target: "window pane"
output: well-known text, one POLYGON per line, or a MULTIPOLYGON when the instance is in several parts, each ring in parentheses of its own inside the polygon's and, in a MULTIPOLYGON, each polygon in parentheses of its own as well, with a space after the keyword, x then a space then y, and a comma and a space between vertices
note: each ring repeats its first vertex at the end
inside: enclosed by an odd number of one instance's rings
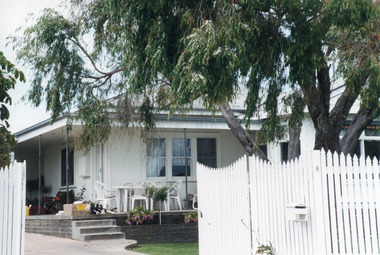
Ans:
POLYGON ((370 157, 372 160, 375 156, 378 160, 380 157, 380 142, 378 141, 364 141, 365 151, 365 157, 370 157))
POLYGON ((151 159, 147 159, 147 177, 154 177, 165 176, 166 169, 165 162, 165 158, 155 158, 151 159))
MULTIPOLYGON (((183 138, 173 138, 172 141, 172 151, 173 157, 184 157, 185 155, 184 147, 185 147, 183 138)), ((190 139, 187 139, 187 146, 186 155, 187 157, 191 157, 191 144, 190 139)))
POLYGON ((265 155, 265 156, 269 156, 267 154, 267 145, 266 144, 264 145, 259 145, 259 147, 261 150, 265 155))
POLYGON ((198 138, 197 141, 197 150, 198 158, 201 157, 211 157, 215 158, 216 156, 216 139, 214 138, 198 138))
POLYGON ((198 158, 198 162, 204 165, 209 167, 216 168, 217 166, 216 162, 216 158, 198 158))
POLYGON ((154 139, 149 139, 147 142, 147 158, 146 165, 147 177, 153 177, 166 176, 166 142, 165 138, 158 138, 154 139))
POLYGON ((281 162, 287 161, 288 159, 288 144, 290 143, 287 142, 279 144, 281 145, 281 162))
MULTIPOLYGON (((172 176, 185 176, 185 158, 173 158, 172 161, 172 176)), ((191 174, 190 168, 191 162, 191 160, 189 159, 187 159, 187 175, 190 176, 191 174)))
POLYGON ((147 142, 147 156, 150 157, 165 157, 166 155, 166 142, 164 138, 160 138, 162 139, 149 139, 147 142))
POLYGON ((197 141, 197 161, 207 166, 211 167, 216 168, 216 139, 214 138, 198 138, 197 141))

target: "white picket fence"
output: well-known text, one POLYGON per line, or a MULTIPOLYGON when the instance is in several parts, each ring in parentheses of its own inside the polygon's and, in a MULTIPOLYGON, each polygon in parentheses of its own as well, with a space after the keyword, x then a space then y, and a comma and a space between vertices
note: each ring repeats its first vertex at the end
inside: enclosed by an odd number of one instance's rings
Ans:
POLYGON ((8 167, 0 170, 0 254, 24 255, 25 224, 25 208, 26 186, 26 163, 17 163, 15 162, 8 167))
POLYGON ((198 164, 199 229, 199 242, 200 254, 255 254, 258 246, 272 244, 278 254, 288 255, 353 254, 380 254, 380 217, 375 206, 380 205, 380 169, 378 160, 368 160, 341 156, 321 151, 313 151, 310 155, 304 156, 298 160, 279 165, 273 165, 250 156, 249 161, 244 157, 230 167, 219 169, 212 169, 198 164))

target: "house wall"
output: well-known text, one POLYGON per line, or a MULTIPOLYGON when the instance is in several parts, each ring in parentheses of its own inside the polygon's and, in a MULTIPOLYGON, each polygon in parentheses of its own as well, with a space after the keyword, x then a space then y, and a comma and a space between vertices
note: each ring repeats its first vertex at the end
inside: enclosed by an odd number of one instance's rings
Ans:
MULTIPOLYGON (((167 159, 167 177, 158 177, 146 178, 146 146, 140 137, 140 132, 136 130, 128 132, 114 130, 110 138, 105 144, 105 183, 110 187, 117 185, 121 185, 127 181, 131 181, 143 179, 153 180, 160 179, 169 183, 173 183, 180 178, 184 181, 180 192, 181 199, 185 199, 186 195, 185 183, 185 177, 171 177, 169 173, 170 169, 170 158, 167 159)), ((217 163, 218 167, 224 167, 234 162, 245 153, 241 145, 229 130, 218 130, 214 131, 204 130, 187 130, 186 134, 188 139, 191 139, 192 154, 191 157, 191 176, 188 177, 188 194, 197 194, 196 185, 196 157, 195 153, 196 149, 196 138, 217 138, 217 163)), ((155 137, 170 139, 171 138, 184 138, 184 133, 182 129, 171 130, 159 130, 155 135, 155 137)), ((167 140, 167 154, 170 154, 171 146, 169 140, 167 140)))
POLYGON ((313 150, 315 142, 315 131, 314 126, 310 118, 305 118, 302 128, 300 136, 301 146, 301 155, 304 155, 305 153, 309 153, 313 150))
MULTIPOLYGON (((167 160, 167 177, 146 178, 146 146, 141 137, 140 130, 122 130, 114 129, 110 137, 103 145, 103 182, 109 187, 121 185, 128 181, 151 179, 160 179, 169 183, 173 183, 180 178, 185 182, 185 177, 171 177, 169 173, 170 169, 170 156, 167 160)), ((230 130, 188 129, 186 138, 191 139, 192 154, 191 161, 191 175, 188 179, 188 194, 197 194, 196 185, 196 154, 196 138, 203 137, 211 138, 216 138, 217 142, 217 167, 224 167, 230 165, 245 154, 244 149, 235 137, 230 130)), ((85 188, 85 199, 95 201, 95 195, 93 189, 93 184, 96 179, 97 181, 96 162, 98 155, 95 147, 88 151, 74 150, 74 184, 68 188, 76 190, 76 194, 83 188, 85 188)), ((55 195, 58 191, 67 189, 61 186, 61 150, 65 148, 65 143, 61 142, 53 144, 43 145, 42 157, 43 161, 42 168, 42 173, 45 177, 45 183, 52 185, 52 190, 51 195, 55 195)), ((314 129, 311 120, 305 120, 301 134, 301 154, 312 150, 314 145, 314 129)), ((25 152, 19 157, 27 160, 28 180, 38 177, 38 152, 25 152)), ((184 134, 184 129, 161 129, 156 132, 154 137, 167 138, 167 151, 169 155, 171 149, 170 138, 183 138, 184 134)), ((279 144, 269 143, 267 146, 267 151, 268 157, 271 162, 279 162, 281 158, 281 149, 279 144)), ((185 198, 186 191, 184 184, 180 191, 181 198, 185 198)), ((75 145, 71 142, 70 146, 75 145)))
MULTIPOLYGON (((121 131, 115 129, 108 140, 103 145, 103 182, 109 187, 122 185, 125 181, 161 179, 169 183, 173 183, 180 178, 185 182, 185 177, 159 177, 146 178, 146 146, 141 137, 140 131, 136 130, 121 131)), ((208 138, 212 137, 217 139, 217 167, 223 167, 229 165, 245 154, 243 148, 237 140, 229 130, 187 130, 187 138, 191 140, 192 154, 191 161, 191 176, 188 177, 188 194, 197 194, 196 185, 196 137, 208 138)), ((74 150, 74 185, 69 186, 69 190, 74 189, 76 194, 85 186, 85 200, 95 201, 95 196, 93 188, 93 184, 97 177, 96 167, 97 153, 95 146, 88 151, 74 150)), ((43 148, 42 153, 42 173, 45 177, 45 183, 52 186, 51 196, 55 196, 58 191, 65 191, 67 187, 61 187, 61 151, 66 146, 64 142, 46 144, 42 143, 43 148)), ((19 155, 21 159, 27 159, 28 180, 38 177, 38 152, 29 152, 19 155)), ((183 129, 159 130, 155 135, 156 137, 175 138, 183 138, 183 129)), ((180 193, 181 198, 184 199, 186 193, 185 186, 183 183, 180 193)), ((74 146, 74 142, 70 142, 70 147, 74 146)), ((171 147, 166 150, 170 151, 171 147)), ((167 168, 167 172, 171 171, 167 168)))

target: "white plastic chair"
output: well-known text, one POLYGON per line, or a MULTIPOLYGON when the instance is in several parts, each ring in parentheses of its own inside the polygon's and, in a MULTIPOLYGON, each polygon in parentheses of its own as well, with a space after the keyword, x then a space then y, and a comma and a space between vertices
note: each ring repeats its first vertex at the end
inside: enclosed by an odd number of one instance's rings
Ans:
MULTIPOLYGON (((180 200, 179 191, 182 185, 182 180, 177 180, 175 184, 173 186, 173 190, 168 194, 167 205, 167 209, 169 212, 170 208, 170 203, 171 199, 176 200, 179 206, 180 210, 182 210, 182 208, 180 200)), ((176 209, 177 211, 177 206, 175 202, 174 203, 176 209)))
POLYGON ((124 210, 126 211, 128 210, 130 195, 131 191, 132 183, 131 181, 126 181, 128 182, 123 183, 122 187, 123 186, 125 187, 124 194, 124 202, 123 200, 124 210))
POLYGON ((145 201, 145 207, 144 207, 146 210, 149 204, 148 202, 148 198, 145 194, 146 185, 145 181, 136 181, 132 183, 132 187, 131 204, 131 209, 134 209, 134 203, 136 200, 140 200, 145 201))
POLYGON ((112 201, 116 201, 114 202, 117 203, 116 196, 116 192, 115 190, 107 189, 105 185, 101 182, 99 181, 95 181, 94 183, 94 187, 96 198, 96 202, 101 204, 105 209, 111 209, 115 207, 112 207, 112 201))

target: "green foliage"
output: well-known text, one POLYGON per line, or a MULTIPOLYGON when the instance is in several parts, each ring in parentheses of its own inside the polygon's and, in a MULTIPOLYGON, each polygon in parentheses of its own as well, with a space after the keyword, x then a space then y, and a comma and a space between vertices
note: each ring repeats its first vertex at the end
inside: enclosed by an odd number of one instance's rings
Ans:
POLYGON ((268 245, 260 244, 258 247, 258 251, 257 249, 256 254, 262 254, 275 255, 276 253, 274 248, 271 242, 270 241, 268 245))
POLYGON ((158 188, 156 189, 153 194, 153 199, 156 201, 166 201, 167 199, 168 194, 171 190, 172 189, 168 186, 164 186, 160 188, 158 188))
POLYGON ((0 168, 2 168, 9 165, 11 162, 10 163, 11 157, 10 159, 10 154, 12 150, 16 144, 14 137, 5 127, 0 127, 0 168))
MULTIPOLYGON (((7 121, 9 118, 10 113, 6 105, 10 105, 12 102, 11 98, 8 92, 10 89, 14 89, 16 84, 17 80, 25 82, 25 76, 22 72, 15 68, 14 64, 7 60, 3 53, 0 50, 0 121, 4 122, 4 124, 0 124, 1 129, 10 127, 7 121)), ((4 129, 0 132, 6 132, 4 129)))
POLYGON ((195 255, 199 254, 199 247, 198 243, 165 243, 161 244, 146 244, 130 247, 128 247, 125 249, 146 254, 155 255, 163 255, 161 254, 170 255, 195 255))
POLYGON ((247 91, 246 103, 246 121, 263 113, 266 119, 262 129, 264 141, 280 139, 286 131, 287 126, 299 126, 303 116, 303 107, 317 104, 305 99, 305 93, 319 89, 316 75, 328 62, 336 65, 335 73, 344 79, 345 84, 354 96, 359 92, 362 99, 362 106, 377 112, 379 94, 379 5, 370 0, 292 1, 255 0, 233 1, 196 1, 98 0, 92 1, 70 0, 72 11, 67 18, 52 10, 48 10, 24 31, 24 38, 11 38, 18 52, 18 57, 33 67, 34 73, 29 99, 37 105, 45 99, 54 119, 74 108, 79 110, 78 117, 84 121, 85 127, 80 143, 87 148, 97 141, 106 139, 110 132, 110 127, 115 120, 127 126, 138 123, 147 129, 154 127, 153 115, 161 109, 170 109, 172 113, 184 106, 191 109, 195 101, 201 101, 206 108, 213 110, 220 104, 233 101, 243 85, 247 91))
POLYGON ((0 122, 0 167, 4 167, 10 164, 10 154, 12 149, 16 144, 15 140, 13 136, 7 129, 9 126, 8 120, 10 115, 9 111, 6 105, 11 105, 12 101, 8 91, 15 88, 15 84, 17 83, 17 80, 25 82, 25 76, 22 72, 15 68, 14 64, 7 60, 3 53, 0 50, 0 122))
POLYGON ((153 198, 153 200, 158 201, 166 201, 168 194, 174 189, 169 185, 165 185, 161 187, 158 188, 158 187, 147 185, 145 188, 145 195, 148 197, 153 198))
POLYGON ((190 223, 192 222, 197 223, 198 221, 198 211, 191 211, 193 212, 188 212, 184 214, 184 222, 186 223, 190 223))

